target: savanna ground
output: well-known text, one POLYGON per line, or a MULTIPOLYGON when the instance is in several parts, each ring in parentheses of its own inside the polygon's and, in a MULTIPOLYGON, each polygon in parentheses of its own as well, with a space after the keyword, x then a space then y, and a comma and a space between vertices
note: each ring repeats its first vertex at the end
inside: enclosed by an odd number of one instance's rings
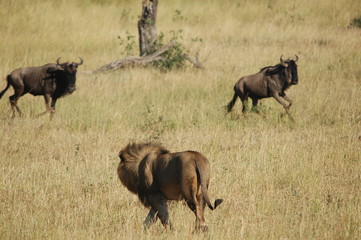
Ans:
MULTIPOLYGON (((49 116, 34 117, 45 109, 43 98, 26 95, 18 102, 25 116, 12 120, 8 98, 12 92, 11 88, 0 101, 0 203, 0 239, 204 239, 361 239, 361 29, 349 27, 351 20, 361 16, 361 2, 352 0, 240 1, 223 0, 205 1, 181 1, 160 1, 158 9, 158 33, 162 32, 171 39, 172 31, 181 31, 184 46, 193 54, 199 50, 201 61, 208 57, 205 70, 198 70, 188 66, 182 69, 165 72, 152 68, 136 68, 95 75, 78 73, 77 92, 58 101, 56 116, 49 122, 49 116), (148 212, 117 178, 118 151, 130 141, 159 141, 172 151, 197 150, 206 155, 212 164, 212 174, 210 192, 212 198, 221 197, 226 201, 215 211, 206 210, 206 219, 209 224, 209 234, 193 234, 194 216, 182 202, 171 204, 170 213, 175 230, 166 232, 159 222, 147 232, 142 231, 142 222, 148 212), (232 113, 226 115, 223 108, 232 98, 234 84, 240 76, 257 72, 261 67, 277 64, 281 55, 288 56, 298 55, 299 85, 291 87, 287 93, 294 101, 291 111, 295 119, 294 124, 286 116, 282 117, 283 109, 274 99, 262 99, 259 114, 252 112, 243 116, 238 101, 232 113)), ((77 56, 83 57, 85 62, 78 70, 83 71, 93 70, 111 61, 125 56, 125 52, 138 54, 138 46, 130 41, 119 41, 132 35, 137 43, 137 21, 141 11, 141 1, 50 0, 20 1, 0 0, 0 62, 1 90, 6 86, 5 77, 12 69, 28 66, 36 66, 55 61, 60 55, 63 60, 78 61, 77 56)))

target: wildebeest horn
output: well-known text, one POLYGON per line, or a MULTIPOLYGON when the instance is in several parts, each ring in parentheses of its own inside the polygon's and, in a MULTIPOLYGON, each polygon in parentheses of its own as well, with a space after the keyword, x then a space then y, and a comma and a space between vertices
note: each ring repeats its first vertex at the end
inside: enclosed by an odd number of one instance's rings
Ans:
POLYGON ((83 64, 83 60, 80 56, 79 59, 80 59, 80 63, 78 63, 78 65, 82 65, 83 64))
POLYGON ((56 62, 57 62, 58 65, 60 65, 59 59, 60 61, 61 57, 59 57, 56 62))
POLYGON ((295 62, 297 62, 298 58, 297 54, 296 56, 295 54, 295 62))
POLYGON ((286 66, 286 64, 282 58, 283 55, 281 55, 280 59, 280 63, 284 66, 286 66))

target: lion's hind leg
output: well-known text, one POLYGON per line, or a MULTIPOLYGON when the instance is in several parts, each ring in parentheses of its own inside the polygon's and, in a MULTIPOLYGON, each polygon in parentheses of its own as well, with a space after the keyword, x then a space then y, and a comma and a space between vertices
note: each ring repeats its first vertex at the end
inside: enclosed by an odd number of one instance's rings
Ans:
POLYGON ((201 190, 199 189, 197 194, 197 185, 195 184, 188 189, 188 190, 183 193, 186 200, 188 206, 195 215, 196 216, 195 227, 196 231, 202 230, 201 231, 205 232, 209 229, 208 228, 205 221, 204 215, 204 211, 205 205, 203 200, 203 196, 201 190))
POLYGON ((198 204, 196 205, 198 206, 197 213, 199 221, 199 224, 198 229, 199 229, 204 232, 207 232, 208 230, 208 229, 204 216, 205 203, 203 199, 203 195, 201 190, 199 188, 197 196, 197 200, 198 204))

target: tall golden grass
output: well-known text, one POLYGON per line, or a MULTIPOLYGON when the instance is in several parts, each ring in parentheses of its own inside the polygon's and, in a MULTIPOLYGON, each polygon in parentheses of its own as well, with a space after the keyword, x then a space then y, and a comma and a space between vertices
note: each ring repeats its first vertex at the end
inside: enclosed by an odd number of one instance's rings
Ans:
MULTIPOLYGON (((35 118, 45 108, 43 98, 26 95, 18 102, 25 116, 12 120, 8 97, 13 93, 10 89, 0 101, 0 239, 205 239, 361 239, 361 29, 347 27, 352 19, 360 16, 361 2, 352 0, 238 1, 227 0, 201 1, 180 1, 160 1, 158 9, 158 32, 183 31, 183 45, 193 53, 200 51, 200 60, 208 59, 205 64, 207 69, 202 71, 189 66, 184 69, 166 72, 151 68, 136 68, 94 75, 79 72, 76 92, 59 100, 53 122, 47 116, 35 118), (193 234, 195 217, 183 203, 172 203, 170 209, 174 231, 165 231, 159 222, 147 232, 142 231, 142 222, 148 212, 120 183, 115 172, 118 162, 117 152, 130 141, 159 141, 172 151, 197 150, 207 156, 212 163, 211 196, 224 198, 225 202, 214 212, 206 210, 206 219, 209 224, 209 234, 193 234), (232 98, 233 85, 241 76, 257 72, 262 67, 278 63, 281 54, 288 56, 298 55, 299 85, 292 87, 287 94, 295 101, 291 109, 295 123, 282 116, 283 108, 273 99, 262 100, 259 115, 253 112, 242 115, 239 101, 232 113, 226 115, 223 108, 232 98), (203 42, 194 42, 191 38, 202 38, 203 42)), ((71 62, 81 55, 85 62, 80 71, 93 70, 113 60, 122 58, 118 36, 137 35, 137 22, 141 9, 141 1, 59 0, 14 1, 2 0, 0 4, 0 75, 2 79, 13 69, 28 66, 36 66, 55 61, 58 57, 71 62)), ((2 80, 0 84, 1 91, 7 83, 2 80)))

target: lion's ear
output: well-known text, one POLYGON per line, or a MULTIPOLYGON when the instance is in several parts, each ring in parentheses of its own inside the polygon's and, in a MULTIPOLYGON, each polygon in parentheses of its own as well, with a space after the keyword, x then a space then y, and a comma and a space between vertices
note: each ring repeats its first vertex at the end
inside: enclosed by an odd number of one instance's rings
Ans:
POLYGON ((166 149, 162 149, 160 153, 161 154, 166 154, 170 153, 170 151, 166 149))

